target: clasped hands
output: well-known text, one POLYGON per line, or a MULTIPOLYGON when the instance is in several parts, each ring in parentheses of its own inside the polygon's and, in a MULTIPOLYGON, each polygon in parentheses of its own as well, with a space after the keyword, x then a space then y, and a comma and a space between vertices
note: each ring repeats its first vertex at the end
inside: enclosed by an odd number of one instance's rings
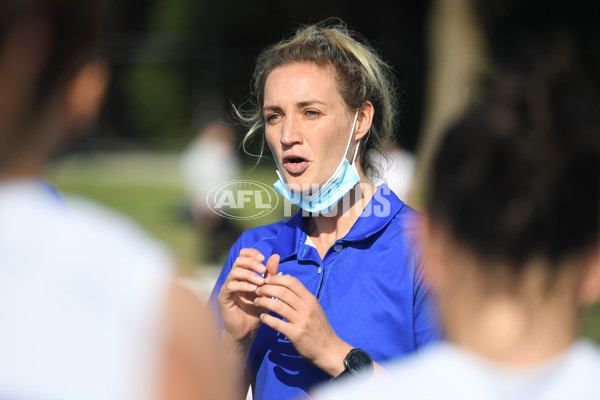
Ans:
POLYGON ((219 303, 225 326, 230 335, 239 342, 248 342, 248 338, 254 339, 261 322, 286 336, 294 346, 300 355, 334 377, 343 371, 343 358, 352 347, 336 335, 316 297, 295 277, 288 275, 279 275, 279 255, 273 254, 266 263, 262 264, 265 258, 257 249, 247 249, 241 250, 219 294, 219 303), (276 313, 279 317, 269 314, 269 312, 276 313))

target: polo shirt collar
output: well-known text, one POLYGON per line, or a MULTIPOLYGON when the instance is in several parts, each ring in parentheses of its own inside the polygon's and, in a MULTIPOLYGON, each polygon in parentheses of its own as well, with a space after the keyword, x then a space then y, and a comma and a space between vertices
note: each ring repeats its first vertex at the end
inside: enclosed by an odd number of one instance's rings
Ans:
POLYGON ((291 218, 282 228, 274 244, 273 249, 277 249, 277 252, 280 256, 280 263, 299 253, 299 246, 305 243, 306 237, 307 236, 304 229, 304 224, 302 214, 302 210, 301 210, 291 218))
MULTIPOLYGON (((375 194, 345 237, 340 240, 347 242, 353 242, 363 240, 377 233, 385 228, 403 206, 404 204, 389 188, 386 184, 382 184, 378 188, 375 194)), ((304 222, 302 214, 302 209, 283 226, 272 248, 277 249, 282 261, 297 255, 301 258, 307 252, 303 250, 307 246, 306 241, 307 235, 304 226, 304 222)))
POLYGON ((379 232, 386 227, 400 210, 404 204, 386 184, 382 184, 378 188, 376 192, 348 233, 342 240, 346 242, 353 242, 363 240, 379 232))

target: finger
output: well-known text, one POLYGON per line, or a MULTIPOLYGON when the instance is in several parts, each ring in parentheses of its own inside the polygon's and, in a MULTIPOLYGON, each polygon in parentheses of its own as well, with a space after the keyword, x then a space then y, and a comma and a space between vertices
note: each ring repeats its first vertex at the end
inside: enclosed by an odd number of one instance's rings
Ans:
POLYGON ((272 254, 269 258, 266 264, 267 273, 268 275, 266 276, 275 276, 279 273, 278 272, 280 257, 278 254, 272 254))
POLYGON ((263 285, 256 290, 256 295, 269 299, 275 298, 285 303, 295 310, 299 310, 302 300, 298 296, 285 286, 269 285, 263 285))
POLYGON ((244 281, 255 284, 255 285, 260 286, 264 284, 265 280, 261 275, 259 275, 253 271, 245 269, 240 268, 236 268, 231 271, 228 277, 229 281, 237 280, 238 281, 244 281))
POLYGON ((234 262, 232 266, 232 270, 236 268, 241 268, 253 270, 261 274, 266 273, 266 267, 254 258, 245 256, 239 256, 234 262))
POLYGON ((298 279, 290 275, 276 275, 272 276, 270 275, 265 277, 265 283, 268 285, 282 286, 287 288, 302 300, 307 300, 314 296, 310 291, 309 292, 306 288, 298 279))
POLYGON ((270 315, 266 313, 262 313, 260 317, 261 322, 275 330, 283 334, 284 336, 289 337, 290 329, 290 324, 277 317, 270 315))
POLYGON ((225 294, 230 294, 240 292, 247 292, 247 293, 256 291, 257 285, 247 282, 233 280, 223 285, 223 287, 225 290, 225 294))
POLYGON ((294 316, 298 313, 284 301, 266 297, 256 297, 254 300, 254 304, 258 307, 271 311, 277 314, 281 317, 286 319, 289 321, 293 321, 295 320, 294 316))
POLYGON ((256 297, 257 296, 253 293, 251 292, 239 292, 240 299, 244 304, 249 305, 254 305, 254 301, 256 297))
POLYGON ((240 250, 239 256, 250 257, 255 259, 262 263, 265 259, 264 255, 259 251, 257 249, 251 248, 244 248, 240 250))

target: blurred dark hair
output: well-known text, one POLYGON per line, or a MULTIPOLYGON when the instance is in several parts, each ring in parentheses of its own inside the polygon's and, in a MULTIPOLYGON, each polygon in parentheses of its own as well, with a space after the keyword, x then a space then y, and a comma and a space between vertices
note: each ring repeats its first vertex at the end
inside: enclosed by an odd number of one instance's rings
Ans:
POLYGON ((101 52, 101 37, 105 29, 107 12, 107 1, 103 0, 1 0, 0 5, 0 49, 4 46, 7 36, 16 25, 31 18, 39 18, 50 25, 51 33, 51 47, 49 56, 40 76, 33 101, 34 110, 40 108, 52 93, 63 86, 78 68, 101 52))
POLYGON ((561 53, 556 51, 557 43, 568 42, 570 47, 575 49, 578 68, 585 67, 586 73, 595 75, 596 81, 600 72, 600 29, 598 29, 598 21, 600 17, 600 2, 596 0, 581 0, 574 2, 568 2, 561 0, 474 0, 473 2, 487 48, 487 54, 492 66, 500 66, 505 69, 515 70, 522 74, 534 75, 545 69, 544 64, 551 68, 558 64, 561 53))
POLYGON ((433 165, 426 206, 433 220, 443 224, 458 242, 482 260, 510 264, 517 273, 533 257, 540 257, 554 265, 589 248, 598 240, 600 219, 600 82, 590 41, 579 38, 588 34, 584 26, 550 22, 546 24, 531 21, 530 29, 517 23, 505 24, 505 36, 501 38, 498 26, 487 25, 493 70, 482 81, 479 96, 468 110, 447 132, 440 146, 433 165), (512 41, 512 46, 502 46, 506 39, 512 41))

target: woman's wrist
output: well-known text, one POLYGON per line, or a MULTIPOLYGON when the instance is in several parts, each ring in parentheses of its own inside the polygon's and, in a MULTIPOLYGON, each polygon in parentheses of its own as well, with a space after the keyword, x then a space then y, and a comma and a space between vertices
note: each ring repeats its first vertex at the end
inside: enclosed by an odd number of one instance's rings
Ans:
POLYGON ((235 339, 227 330, 223 330, 220 337, 219 344, 220 349, 226 368, 227 372, 231 378, 231 383, 236 382, 236 384, 242 391, 245 381, 245 369, 252 342, 248 343, 235 339))
POLYGON ((229 352, 233 355, 237 355, 237 357, 245 362, 248 356, 254 340, 255 335, 249 335, 245 337, 240 339, 235 337, 226 329, 224 329, 221 334, 220 341, 220 346, 225 350, 229 352))
POLYGON ((329 351, 324 351, 320 353, 320 357, 313 363, 331 376, 335 377, 341 374, 344 370, 344 359, 353 347, 349 344, 338 338, 340 341, 333 346, 328 346, 329 351))

